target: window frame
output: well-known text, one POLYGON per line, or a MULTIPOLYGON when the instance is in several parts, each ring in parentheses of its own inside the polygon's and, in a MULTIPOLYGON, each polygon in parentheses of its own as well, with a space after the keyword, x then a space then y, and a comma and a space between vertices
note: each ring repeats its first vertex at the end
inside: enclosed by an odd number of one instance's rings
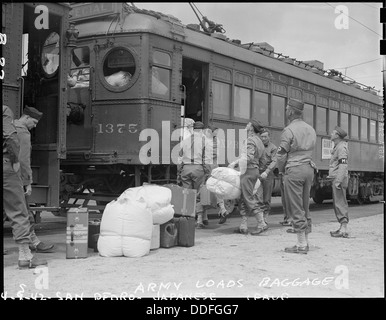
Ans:
POLYGON ((131 88, 136 82, 139 76, 140 72, 140 64, 139 60, 138 55, 134 49, 126 45, 120 44, 116 44, 118 45, 112 47, 108 49, 103 53, 103 57, 99 63, 99 68, 98 75, 99 73, 100 82, 102 83, 103 87, 112 92, 123 92, 131 88), (106 81, 105 76, 103 71, 103 67, 105 62, 108 57, 112 52, 120 49, 128 51, 132 55, 134 59, 135 67, 135 71, 130 80, 127 84, 121 87, 116 87, 111 85, 106 81))

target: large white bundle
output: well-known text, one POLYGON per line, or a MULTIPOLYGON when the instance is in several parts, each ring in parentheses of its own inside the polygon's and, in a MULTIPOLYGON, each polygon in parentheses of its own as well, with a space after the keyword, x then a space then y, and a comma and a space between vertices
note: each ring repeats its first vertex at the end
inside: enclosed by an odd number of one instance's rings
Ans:
POLYGON ((113 74, 109 76, 105 76, 106 81, 111 85, 113 86, 120 87, 124 86, 129 83, 129 82, 131 78, 131 74, 128 72, 124 71, 120 71, 118 72, 113 74))
POLYGON ((219 167, 214 169, 213 169, 211 173, 211 177, 207 180, 206 185, 208 190, 214 193, 220 197, 224 199, 235 199, 239 198, 241 194, 240 183, 240 173, 234 169, 226 167, 219 167))
POLYGON ((152 216, 150 212, 147 208, 146 203, 132 200, 126 198, 122 198, 108 203, 104 211, 101 222, 100 231, 100 235, 98 239, 98 251, 101 256, 110 257, 118 256, 139 257, 149 254, 150 250, 153 229, 152 216))
POLYGON ((172 194, 171 190, 168 188, 156 185, 144 185, 140 187, 129 188, 122 193, 118 199, 125 198, 130 199, 134 201, 141 201, 145 202, 148 208, 152 214, 153 220, 153 224, 161 224, 165 223, 173 218, 174 214, 174 210, 171 204, 171 200, 172 194))

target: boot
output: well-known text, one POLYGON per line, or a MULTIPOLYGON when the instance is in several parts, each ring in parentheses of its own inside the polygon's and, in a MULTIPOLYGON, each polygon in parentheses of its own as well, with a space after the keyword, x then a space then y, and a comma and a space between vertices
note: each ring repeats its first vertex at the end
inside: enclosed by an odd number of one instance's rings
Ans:
POLYGON ((298 240, 296 245, 292 247, 287 247, 285 248, 285 252, 290 253, 296 253, 303 254, 307 254, 309 250, 309 248, 307 245, 305 232, 303 231, 297 233, 297 240, 298 240))

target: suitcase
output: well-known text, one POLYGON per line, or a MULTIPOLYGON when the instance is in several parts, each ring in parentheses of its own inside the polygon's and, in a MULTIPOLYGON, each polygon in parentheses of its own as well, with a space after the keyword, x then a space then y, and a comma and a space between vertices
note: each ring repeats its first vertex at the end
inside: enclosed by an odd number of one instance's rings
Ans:
POLYGON ((172 191, 172 195, 171 204, 174 206, 175 216, 187 216, 195 218, 196 204, 197 191, 193 189, 189 189, 181 187, 177 185, 171 184, 167 184, 162 187, 167 187, 172 191))
POLYGON ((194 246, 195 240, 195 227, 196 223, 195 218, 191 217, 186 217, 182 216, 184 217, 173 218, 174 222, 177 228, 178 246, 189 247, 194 246))
POLYGON ((89 216, 87 208, 77 208, 75 212, 67 212, 67 224, 66 247, 66 258, 69 259, 86 258, 88 250, 88 225, 89 221, 88 218, 89 216))

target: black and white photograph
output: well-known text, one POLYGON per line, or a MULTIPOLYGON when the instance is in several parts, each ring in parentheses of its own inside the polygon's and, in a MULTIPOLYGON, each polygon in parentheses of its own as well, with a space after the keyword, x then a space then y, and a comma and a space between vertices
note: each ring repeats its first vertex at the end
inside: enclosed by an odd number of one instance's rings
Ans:
POLYGON ((238 316, 247 314, 236 298, 252 303, 261 300, 289 300, 297 298, 385 298, 384 239, 384 58, 381 45, 384 29, 381 17, 382 2, 130 2, 122 3, 100 2, 2 2, 1 65, 3 120, 3 277, 2 300, 123 300, 143 303, 138 316, 167 316, 183 318, 208 315, 238 316))

